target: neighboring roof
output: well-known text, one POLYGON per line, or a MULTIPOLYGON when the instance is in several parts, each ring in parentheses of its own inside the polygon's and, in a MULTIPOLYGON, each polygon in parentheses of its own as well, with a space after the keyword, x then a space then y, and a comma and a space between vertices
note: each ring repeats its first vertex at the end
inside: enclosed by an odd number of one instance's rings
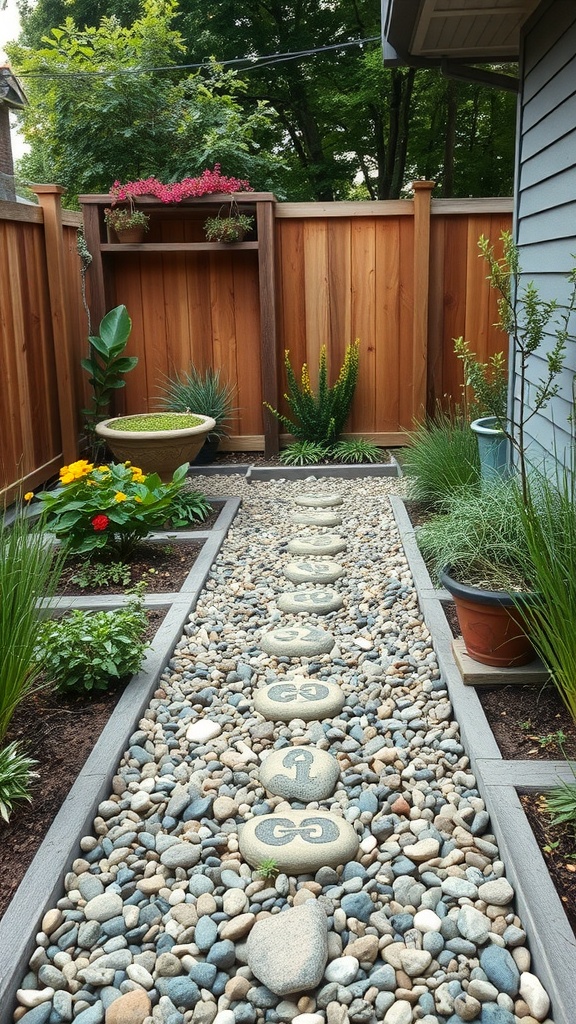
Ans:
POLYGON ((9 67, 5 65, 0 67, 0 102, 5 102, 10 108, 17 109, 21 109, 28 104, 27 98, 18 80, 14 75, 9 67))
POLYGON ((382 0, 382 24, 384 63, 390 65, 408 64, 426 66, 451 61, 471 63, 489 63, 515 61, 519 56, 520 29, 541 0, 382 0))

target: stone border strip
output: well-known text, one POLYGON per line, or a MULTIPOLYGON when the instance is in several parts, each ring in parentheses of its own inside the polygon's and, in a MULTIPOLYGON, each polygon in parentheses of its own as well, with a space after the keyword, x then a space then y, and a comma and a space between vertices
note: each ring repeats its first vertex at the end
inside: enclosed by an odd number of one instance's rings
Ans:
MULTIPOLYGON (((63 880, 71 862, 80 855, 79 840, 90 828, 98 805, 109 794, 111 781, 126 746, 126 742, 146 708, 166 666, 183 634, 186 621, 195 604, 241 502, 240 498, 228 498, 212 530, 165 535, 153 534, 151 540, 198 539, 205 543, 181 591, 171 594, 148 595, 145 603, 150 607, 168 607, 168 611, 153 640, 153 649, 148 651, 142 668, 128 684, 70 791, 0 922, 0 1021, 4 1024, 11 1022, 16 990, 27 968, 41 919, 62 887, 63 880)), ((121 596, 95 596, 83 598, 55 599, 57 607, 111 608, 120 606, 124 600, 121 596)))
POLYGON ((442 676, 446 683, 456 719, 482 796, 486 804, 508 876, 516 891, 516 903, 528 937, 534 970, 550 995, 554 1024, 574 1024, 574 997, 573 978, 576 967, 576 940, 519 799, 518 792, 540 791, 558 785, 560 781, 573 782, 574 778, 566 762, 507 761, 502 758, 474 687, 464 685, 452 653, 452 634, 441 604, 450 597, 444 590, 435 590, 417 545, 415 534, 401 497, 389 496, 426 624, 430 632, 442 676))
POLYGON ((311 476, 320 477, 337 477, 348 479, 367 477, 402 477, 401 467, 392 455, 390 463, 376 464, 320 465, 298 466, 259 466, 252 464, 234 464, 199 466, 191 466, 188 477, 230 475, 243 475, 249 483, 256 480, 271 480, 275 479, 300 480, 311 476))

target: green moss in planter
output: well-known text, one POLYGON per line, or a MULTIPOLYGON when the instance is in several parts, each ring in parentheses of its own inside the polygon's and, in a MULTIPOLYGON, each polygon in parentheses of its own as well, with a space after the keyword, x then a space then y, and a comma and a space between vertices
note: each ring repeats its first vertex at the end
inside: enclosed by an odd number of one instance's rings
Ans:
POLYGON ((192 414, 185 414, 159 413, 157 414, 148 414, 120 417, 107 423, 109 429, 122 431, 145 432, 152 432, 170 430, 180 430, 198 426, 203 422, 200 418, 192 414))

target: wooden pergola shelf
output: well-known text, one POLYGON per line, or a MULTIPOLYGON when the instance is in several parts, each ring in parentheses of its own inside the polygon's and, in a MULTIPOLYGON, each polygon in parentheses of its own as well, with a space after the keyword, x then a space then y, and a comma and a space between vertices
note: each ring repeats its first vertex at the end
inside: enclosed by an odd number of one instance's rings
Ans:
POLYGON ((256 241, 233 243, 197 242, 124 243, 120 244, 110 243, 102 243, 100 247, 101 252, 115 253, 129 250, 141 252, 192 252, 221 250, 219 251, 242 250, 258 250, 260 244, 256 241))

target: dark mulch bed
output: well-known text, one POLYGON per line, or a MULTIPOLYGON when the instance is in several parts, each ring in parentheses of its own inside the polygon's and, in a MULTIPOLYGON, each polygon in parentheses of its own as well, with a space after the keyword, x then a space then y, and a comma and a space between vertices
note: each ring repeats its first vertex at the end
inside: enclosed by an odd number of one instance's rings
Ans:
POLYGON ((574 825, 570 826, 565 825, 557 826, 552 825, 546 808, 544 796, 536 794, 522 794, 520 798, 522 805, 546 863, 547 868, 571 925, 576 935, 576 829, 574 825))
MULTIPOLYGON (((91 697, 83 693, 77 696, 61 695, 49 690, 42 690, 28 697, 17 709, 11 721, 5 742, 22 741, 22 749, 37 762, 35 770, 38 774, 31 786, 32 804, 20 803, 16 805, 9 823, 0 821, 0 841, 3 881, 0 891, 0 917, 2 916, 88 756, 93 748, 119 699, 128 680, 124 680, 108 692, 91 697)), ((165 615, 163 610, 148 610, 147 640, 151 642, 165 615)))
MULTIPOLYGON (((285 466, 276 455, 267 459, 262 452, 257 451, 235 452, 222 452, 217 452, 211 465, 216 467, 220 465, 253 465, 267 467, 285 466)), ((351 465, 340 460, 330 458, 321 461, 315 465, 351 465)), ((382 459, 380 464, 388 464, 391 460, 390 450, 382 449, 382 459)), ((193 464, 190 471, 193 476, 195 468, 193 464)), ((310 465, 310 472, 314 471, 314 465, 310 465)), ((209 483, 205 489, 209 494, 209 483)))
MULTIPOLYGON (((127 584, 83 587, 74 582, 73 578, 78 571, 87 561, 86 556, 67 559, 61 579, 58 593, 67 596, 80 596, 112 594, 121 592, 141 582, 145 582, 147 592, 161 593, 174 592, 180 589, 203 546, 203 541, 196 541, 157 543, 146 541, 141 544, 131 558, 129 564, 130 578, 127 584)), ((92 564, 99 559, 93 555, 89 560, 92 564)), ((101 562, 114 561, 103 557, 101 562)))

